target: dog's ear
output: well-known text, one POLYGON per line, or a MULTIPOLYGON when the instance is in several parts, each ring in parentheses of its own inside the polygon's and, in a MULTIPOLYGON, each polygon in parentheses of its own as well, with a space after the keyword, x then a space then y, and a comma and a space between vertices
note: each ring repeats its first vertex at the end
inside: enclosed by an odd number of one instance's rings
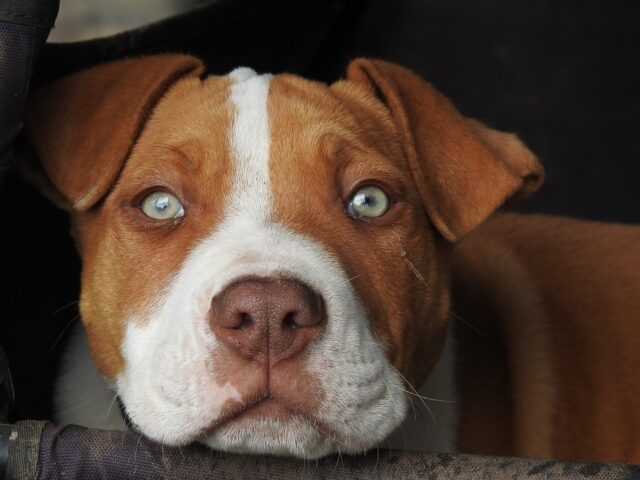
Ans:
POLYGON ((515 135, 493 130, 476 121, 463 117, 448 100, 432 86, 407 69, 387 62, 357 58, 348 66, 347 80, 362 83, 386 104, 401 137, 408 162, 426 209, 434 225, 446 240, 456 241, 471 230, 509 199, 523 196, 537 189, 542 183, 544 172, 536 158, 515 135))
POLYGON ((92 207, 105 195, 116 180, 149 115, 163 94, 177 81, 188 76, 201 76, 204 69, 199 59, 184 55, 159 55, 121 60, 97 66, 62 78, 35 90, 28 98, 25 115, 25 135, 36 155, 25 154, 19 170, 54 203, 68 210, 83 211, 92 207))

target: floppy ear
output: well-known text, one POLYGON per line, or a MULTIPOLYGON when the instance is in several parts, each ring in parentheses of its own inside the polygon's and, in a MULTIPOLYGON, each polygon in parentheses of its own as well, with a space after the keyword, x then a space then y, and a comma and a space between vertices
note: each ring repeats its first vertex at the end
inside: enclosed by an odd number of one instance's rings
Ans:
POLYGON ((476 121, 463 117, 446 98, 432 86, 407 69, 387 62, 364 59, 356 59, 348 66, 347 79, 365 85, 385 103, 399 132, 414 179, 430 219, 443 237, 450 241, 456 241, 483 221, 507 200, 535 191, 542 183, 544 172, 536 158, 515 135, 493 130, 476 121))
POLYGON ((105 64, 70 75, 35 90, 27 101, 24 132, 37 157, 27 155, 19 167, 23 174, 50 199, 66 210, 84 211, 92 207, 105 195, 116 180, 134 144, 151 112, 163 94, 178 80, 188 76, 200 76, 205 68, 197 58, 183 55, 159 55, 122 60, 105 64))

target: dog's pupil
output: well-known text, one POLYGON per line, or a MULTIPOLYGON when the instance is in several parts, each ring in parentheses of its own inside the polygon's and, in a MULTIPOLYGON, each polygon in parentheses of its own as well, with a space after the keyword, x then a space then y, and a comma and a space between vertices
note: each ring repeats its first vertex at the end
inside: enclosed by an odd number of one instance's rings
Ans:
POLYGON ((367 195, 363 193, 358 193, 360 194, 356 195, 354 203, 359 206, 363 206, 366 205, 371 206, 375 204, 375 199, 371 196, 367 195))
POLYGON ((160 197, 156 200, 155 205, 155 207, 159 210, 163 210, 167 208, 169 203, 169 201, 168 197, 164 196, 165 197, 160 197))

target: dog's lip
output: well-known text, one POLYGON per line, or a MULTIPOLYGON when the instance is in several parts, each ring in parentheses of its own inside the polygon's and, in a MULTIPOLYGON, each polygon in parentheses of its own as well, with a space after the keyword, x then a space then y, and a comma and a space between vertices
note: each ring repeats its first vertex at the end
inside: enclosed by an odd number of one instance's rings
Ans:
POLYGON ((227 421, 226 424, 233 422, 243 420, 257 420, 266 417, 285 421, 291 419, 296 416, 296 413, 292 411, 285 405, 271 398, 267 398, 259 402, 242 410, 232 418, 227 421))
POLYGON ((267 418, 286 421, 291 421, 295 418, 301 418, 313 425, 319 432, 328 436, 338 443, 342 443, 341 439, 345 436, 336 429, 336 428, 325 422, 317 418, 312 412, 312 408, 307 409, 296 406, 285 400, 272 396, 268 392, 251 400, 238 405, 221 416, 214 421, 203 430, 200 436, 202 438, 209 436, 217 430, 224 427, 229 426, 237 422, 256 420, 267 418))

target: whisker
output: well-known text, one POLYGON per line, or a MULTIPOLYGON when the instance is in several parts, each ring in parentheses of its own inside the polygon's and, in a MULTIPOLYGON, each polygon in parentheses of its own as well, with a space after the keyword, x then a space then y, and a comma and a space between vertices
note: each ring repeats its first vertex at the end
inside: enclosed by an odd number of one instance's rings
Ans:
POLYGON ((391 390, 388 383, 386 377, 385 379, 383 375, 383 381, 384 381, 387 392, 390 397, 392 402, 394 406, 394 410, 397 411, 397 405, 394 397, 391 392, 391 390))
POLYGON ((413 386, 399 370, 394 366, 393 368, 394 368, 399 375, 403 378, 406 383, 413 391, 416 395, 421 401, 421 402, 425 407, 435 423, 437 424, 437 421, 433 412, 431 409, 418 393, 416 389, 413 386))
MULTIPOLYGON (((413 412, 414 416, 414 420, 417 421, 417 414, 414 401, 413 402, 413 398, 409 397, 409 399, 413 412)), ((408 391, 404 390, 402 390, 406 392, 408 391)))
POLYGON ((406 255, 406 250, 405 252, 403 248, 401 255, 408 266, 409 268, 414 274, 424 285, 428 287, 428 285, 421 273, 418 271, 414 264, 410 261, 406 255))
POLYGON ((354 412, 356 419, 360 426, 360 429, 363 435, 365 434, 365 429, 361 419, 356 409, 354 412))
POLYGON ((71 302, 68 304, 63 306, 56 310, 53 314, 54 316, 57 315, 66 309, 73 306, 78 305, 79 305, 79 300, 74 300, 76 301, 71 302))
POLYGON ((483 333, 476 327, 463 318, 457 314, 452 310, 449 312, 451 317, 457 320, 458 320, 471 329, 477 334, 480 336, 483 336, 483 333))
POLYGON ((415 393, 406 390, 402 390, 408 394, 428 401, 446 403, 458 403, 454 400, 438 399, 436 398, 428 397, 415 393))
POLYGON ((50 348, 49 353, 51 353, 63 337, 72 324, 80 318, 79 314, 78 314, 71 319, 62 330, 50 348))
POLYGON ((417 268, 409 258, 407 252, 402 245, 402 240, 395 232, 391 232, 397 239, 401 243, 400 248, 400 254, 403 259, 411 271, 416 277, 419 281, 423 283, 427 288, 428 285, 422 274, 418 270, 417 268))
POLYGON ((107 411, 106 417, 108 418, 110 414, 110 412, 113 406, 114 405, 118 395, 116 393, 113 398, 107 411))
POLYGON ((377 471, 378 466, 379 462, 379 445, 380 444, 376 443, 376 462, 374 468, 374 472, 377 471))
MULTIPOLYGON (((402 434, 403 440, 403 445, 406 450, 407 444, 407 437, 406 432, 404 426, 404 421, 399 426, 400 433, 402 434)), ((409 397, 409 401, 414 415, 414 421, 418 422, 417 421, 417 412, 413 398, 409 397)), ((386 378, 383 377, 387 391, 389 394, 396 410, 397 411, 396 403, 394 398, 391 394, 390 388, 386 378)), ((376 443, 376 448, 378 448, 380 444, 376 443)))
MULTIPOLYGON (((402 422, 399 427, 399 430, 402 435, 402 449, 406 450, 408 446, 409 442, 407 437, 407 433, 404 422, 402 422)), ((418 423, 417 414, 416 416, 416 410, 412 399, 410 399, 411 404, 414 411, 414 421, 418 423)), ((421 412, 418 408, 417 412, 421 412)), ((420 417, 423 418, 423 416, 420 417)))
POLYGON ((169 467, 167 460, 164 453, 164 445, 165 444, 161 443, 161 457, 162 463, 165 468, 165 471, 168 471, 169 467))
POLYGON ((342 453, 339 445, 337 446, 338 450, 338 456, 335 465, 333 466, 332 473, 332 477, 335 472, 341 459, 342 453))
POLYGON ((355 276, 348 279, 343 283, 349 283, 358 278, 363 274, 357 274, 359 275, 355 275, 355 276))
POLYGON ((417 425, 421 425, 422 427, 420 431, 421 434, 423 439, 427 439, 431 434, 431 433, 428 428, 427 423, 428 423, 424 412, 422 409, 419 409, 418 412, 420 419, 417 425))
MULTIPOLYGON (((142 438, 142 433, 140 433, 136 444, 134 455, 134 465, 136 465, 136 471, 137 469, 137 457, 139 444, 142 438)), ((135 471, 134 472, 135 474, 135 471)))

